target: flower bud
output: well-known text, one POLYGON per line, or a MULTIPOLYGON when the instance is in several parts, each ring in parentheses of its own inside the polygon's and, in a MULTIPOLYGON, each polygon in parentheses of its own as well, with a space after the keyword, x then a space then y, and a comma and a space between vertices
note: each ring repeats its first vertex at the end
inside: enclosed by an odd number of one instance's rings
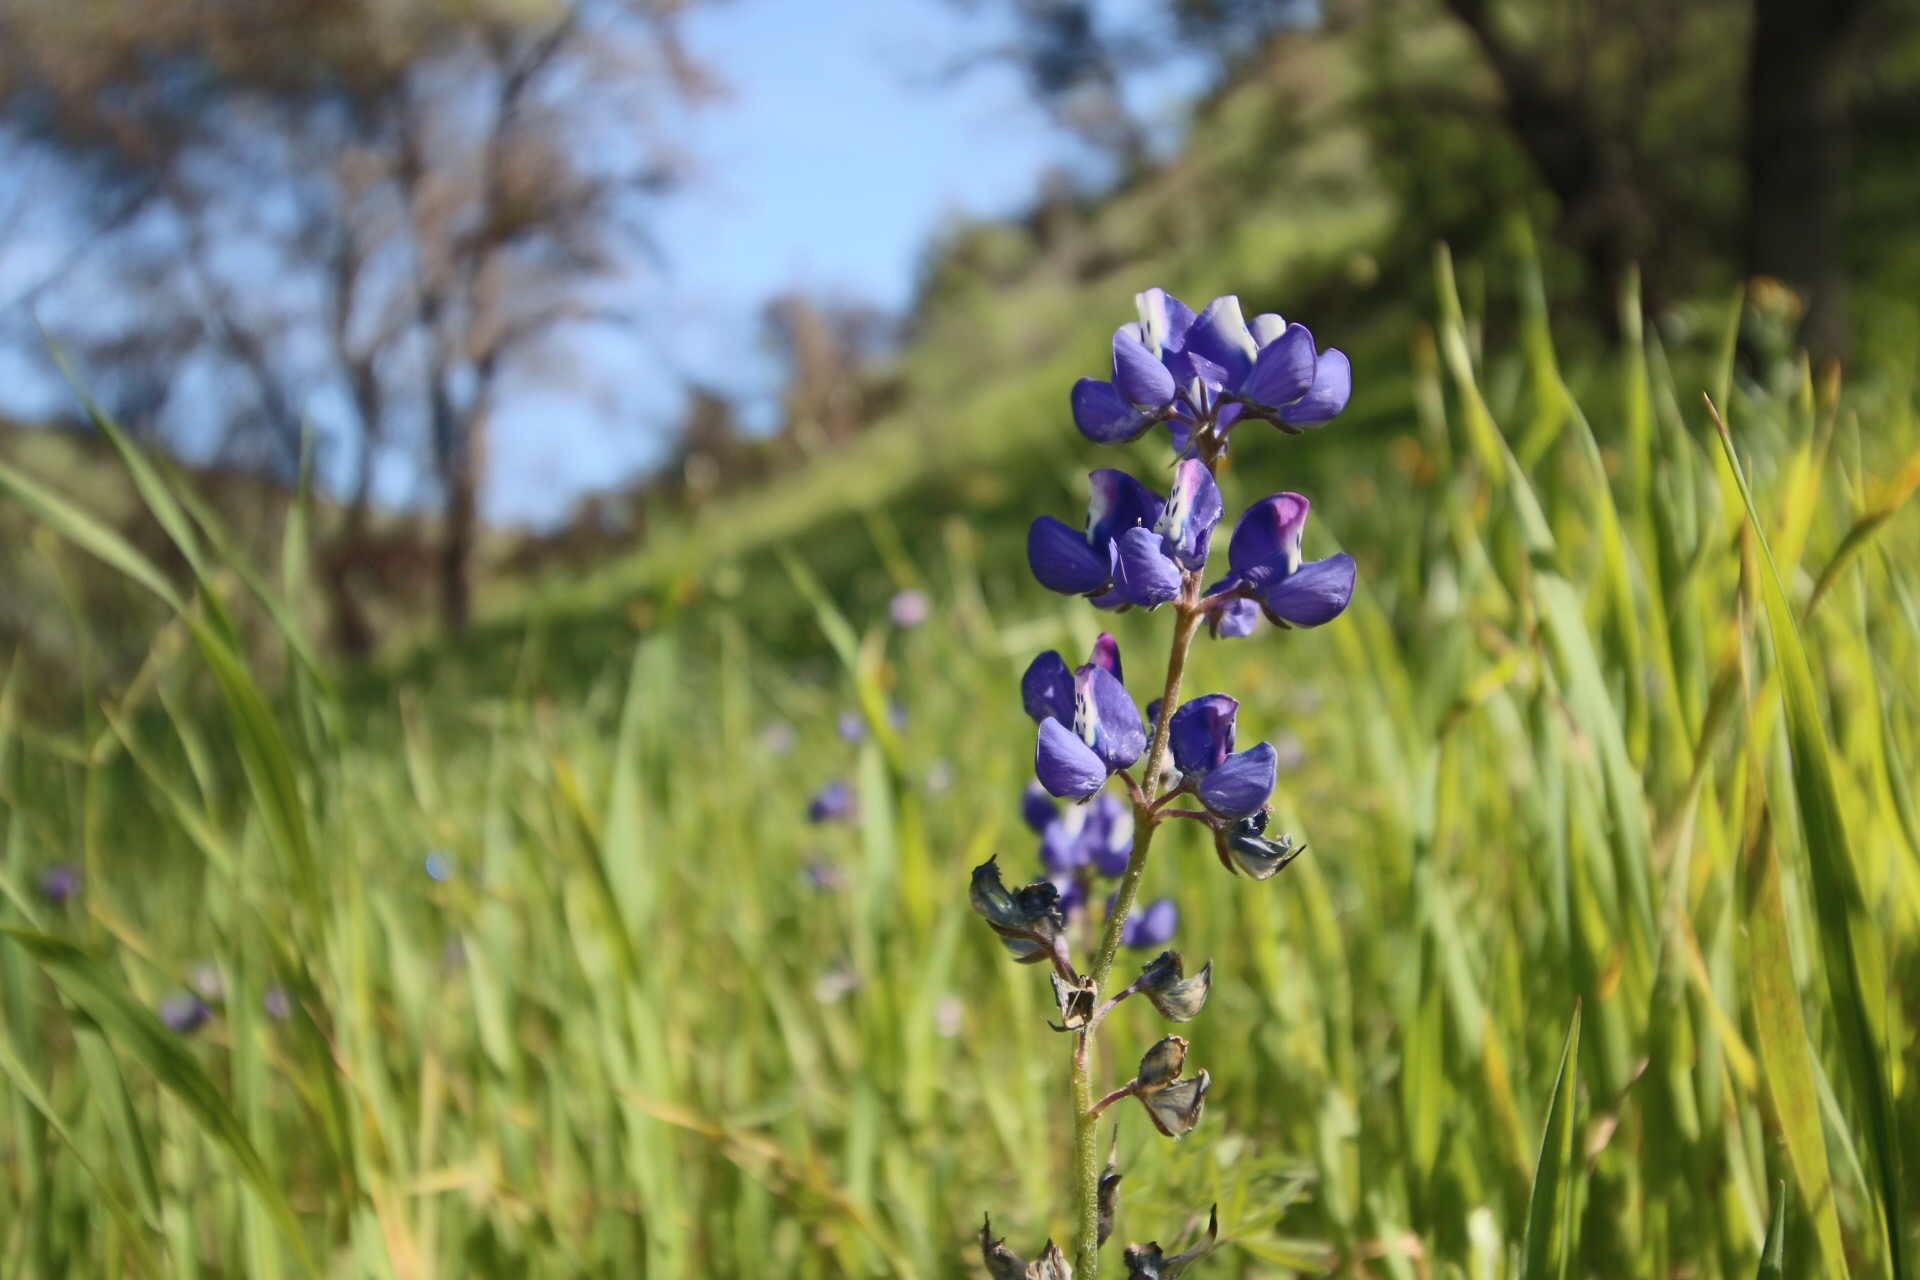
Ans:
POLYGON ((1191 978, 1184 978, 1183 959, 1178 951, 1169 950, 1164 952, 1146 966, 1129 990, 1145 995, 1167 1020, 1179 1023, 1191 1020, 1203 1007, 1210 990, 1211 962, 1191 978))
POLYGON ((1263 837, 1269 821, 1267 812, 1262 810, 1216 831, 1216 854, 1231 873, 1237 868, 1256 881, 1269 879, 1283 869, 1304 850, 1305 845, 1295 847, 1290 836, 1284 834, 1276 841, 1263 837))

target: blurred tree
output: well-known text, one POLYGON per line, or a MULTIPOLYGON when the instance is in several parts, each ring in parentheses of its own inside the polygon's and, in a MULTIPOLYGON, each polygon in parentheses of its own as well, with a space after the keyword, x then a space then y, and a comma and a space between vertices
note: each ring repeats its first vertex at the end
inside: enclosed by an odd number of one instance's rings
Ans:
POLYGON ((468 622, 487 431, 503 396, 553 367, 553 340, 571 327, 636 324, 647 200, 671 178, 678 157, 643 127, 658 96, 698 94, 705 86, 675 40, 681 0, 555 0, 519 6, 460 3, 423 6, 392 0, 314 0, 264 7, 247 0, 0 0, 0 100, 8 126, 86 182, 98 220, 25 296, 82 355, 119 412, 158 418, 164 408, 223 423, 214 451, 291 476, 309 412, 352 465, 341 470, 346 508, 322 564, 342 645, 364 651, 373 638, 352 586, 381 554, 368 526, 381 464, 413 440, 436 481, 441 510, 437 589, 447 625, 468 622))

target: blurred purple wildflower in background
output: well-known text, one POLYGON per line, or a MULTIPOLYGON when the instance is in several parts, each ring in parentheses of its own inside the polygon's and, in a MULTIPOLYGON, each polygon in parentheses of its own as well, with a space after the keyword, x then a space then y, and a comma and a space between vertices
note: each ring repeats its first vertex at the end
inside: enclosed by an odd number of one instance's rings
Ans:
POLYGON ((187 991, 178 991, 169 994, 159 1002, 158 1015, 163 1024, 170 1030, 181 1035, 191 1034, 205 1024, 211 1017, 211 1009, 199 996, 187 991))
MULTIPOLYGON (((1178 927, 1178 908, 1171 898, 1160 898, 1147 905, 1144 909, 1134 909, 1122 927, 1121 942, 1124 947, 1144 949, 1163 947, 1171 941, 1178 927)), ((1114 906, 1110 900, 1109 911, 1114 906)))
POLYGON ((424 860, 424 868, 427 875, 436 882, 445 882, 451 879, 454 873, 454 862, 450 854, 443 849, 436 848, 428 852, 424 860))
POLYGON ((76 866, 68 863, 59 863, 48 868, 39 876, 38 887, 41 896, 53 906, 62 907, 79 892, 82 882, 82 874, 76 866))
POLYGON ((845 780, 833 780, 812 797, 808 804, 807 819, 815 824, 851 819, 855 805, 853 790, 845 780))
POLYGON ((284 986, 276 983, 268 987, 263 994, 263 1008, 268 1017, 275 1021, 286 1021, 292 1014, 292 1003, 290 995, 284 986))
POLYGON ((857 745, 865 738, 866 728, 864 717, 856 710, 848 709, 839 713, 836 724, 837 732, 841 739, 851 745, 857 745))
POLYGON ((760 737, 761 746, 773 755, 784 755, 791 751, 796 744, 797 735, 793 726, 785 721, 771 721, 763 728, 760 737))
POLYGON ((921 626, 930 618, 932 610, 931 597, 924 591, 914 587, 896 592, 889 602, 889 615, 895 626, 904 629, 912 629, 921 626))
POLYGON ((194 965, 188 975, 188 985, 196 993, 209 1002, 218 1002, 224 999, 225 993, 224 979, 218 966, 210 960, 194 965))

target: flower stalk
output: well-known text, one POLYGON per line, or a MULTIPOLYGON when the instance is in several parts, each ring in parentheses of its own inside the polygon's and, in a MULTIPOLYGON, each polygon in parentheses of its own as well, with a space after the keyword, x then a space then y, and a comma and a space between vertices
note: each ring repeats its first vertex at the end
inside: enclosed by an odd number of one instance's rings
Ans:
MULTIPOLYGON (((1029 564, 1041 584, 1108 610, 1171 608, 1174 628, 1161 693, 1142 716, 1124 684, 1119 646, 1103 632, 1088 662, 1073 670, 1055 651, 1036 657, 1021 680, 1022 703, 1036 723, 1035 775, 1022 809, 1040 838, 1046 878, 1009 892, 993 859, 974 871, 972 903, 1019 963, 1051 965, 1061 1032, 1071 1035, 1072 1192, 1076 1227, 1071 1271, 1051 1241, 1031 1264, 982 1231, 983 1257, 996 1280, 1094 1280, 1120 1197, 1117 1152, 1101 1165, 1097 1128, 1102 1114, 1125 1098, 1136 1098, 1159 1134, 1177 1140, 1198 1125, 1210 1083, 1208 1071, 1187 1071, 1188 1041, 1169 1035, 1148 1048, 1132 1081, 1095 1099, 1096 1040, 1108 1014, 1130 995, 1142 993, 1168 1021, 1186 1022, 1200 1013, 1211 985, 1211 962, 1189 978, 1179 951, 1162 951, 1128 987, 1104 995, 1122 948, 1164 947, 1178 926, 1171 897, 1135 912, 1158 827, 1177 818, 1206 825, 1227 871, 1264 881, 1282 869, 1304 846, 1266 836, 1279 759, 1270 743, 1234 750, 1239 702, 1218 692, 1180 702, 1190 649, 1203 624, 1215 638, 1249 637, 1263 616, 1280 628, 1318 626, 1339 616, 1351 598, 1356 568, 1344 553, 1311 563, 1300 556, 1308 499, 1286 492, 1255 502, 1233 527, 1226 576, 1203 588, 1214 532, 1224 513, 1216 473, 1237 423, 1264 420, 1290 435, 1322 425, 1346 407, 1351 367, 1339 351, 1319 352, 1306 329, 1267 314, 1246 322, 1234 297, 1218 298, 1198 316, 1162 290, 1138 296, 1140 319, 1114 334, 1112 383, 1082 379, 1070 396, 1076 423, 1096 443, 1123 443, 1165 423, 1180 459, 1165 499, 1119 469, 1094 471, 1085 534, 1048 515, 1035 520, 1028 539, 1029 564), (1096 909, 1092 885, 1100 877, 1116 879, 1087 972, 1074 968, 1071 921, 1096 909), (1125 803, 1106 790, 1117 778, 1125 803)), ((1155 1243, 1126 1247, 1128 1276, 1175 1277, 1214 1246, 1217 1224, 1210 1218, 1206 1236, 1186 1252, 1168 1258, 1155 1243)))

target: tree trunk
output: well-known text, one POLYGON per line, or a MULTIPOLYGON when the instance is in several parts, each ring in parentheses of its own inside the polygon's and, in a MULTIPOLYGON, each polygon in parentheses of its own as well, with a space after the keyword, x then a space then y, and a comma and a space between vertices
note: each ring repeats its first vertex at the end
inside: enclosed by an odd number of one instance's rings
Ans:
POLYGON ((1856 31, 1868 0, 1755 0, 1749 67, 1747 161, 1749 201, 1745 254, 1749 274, 1777 277, 1807 299, 1802 336, 1817 354, 1838 357, 1847 354, 1848 330, 1844 238, 1850 141, 1847 75, 1856 31))
POLYGON ((472 613, 471 559, 477 534, 477 443, 473 437, 478 428, 478 413, 468 423, 461 423, 442 376, 435 375, 431 409, 435 458, 445 502, 440 560, 440 589, 443 624, 452 632, 462 631, 470 624, 472 613))

